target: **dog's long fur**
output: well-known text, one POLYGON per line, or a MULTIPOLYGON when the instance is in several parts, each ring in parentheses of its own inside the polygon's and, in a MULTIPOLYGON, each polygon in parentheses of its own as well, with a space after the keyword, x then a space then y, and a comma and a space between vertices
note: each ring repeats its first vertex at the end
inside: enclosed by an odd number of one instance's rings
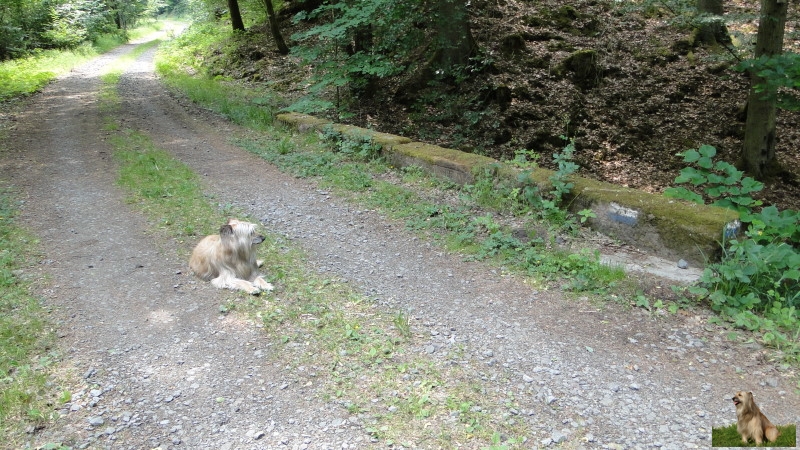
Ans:
POLYGON ((237 289, 252 294, 257 294, 262 291, 270 291, 274 288, 258 272, 258 268, 262 263, 256 259, 255 246, 264 240, 263 236, 257 234, 255 224, 234 219, 229 219, 227 223, 221 227, 218 235, 211 235, 204 238, 195 248, 190 259, 190 267, 196 276, 206 281, 210 281, 217 288, 237 289))
POLYGON ((757 445, 761 444, 765 438, 771 442, 775 442, 780 434, 778 430, 760 410, 754 401, 752 392, 747 392, 741 391, 736 393, 732 399, 735 405, 738 419, 737 428, 738 433, 742 436, 743 443, 747 443, 751 437, 757 445))

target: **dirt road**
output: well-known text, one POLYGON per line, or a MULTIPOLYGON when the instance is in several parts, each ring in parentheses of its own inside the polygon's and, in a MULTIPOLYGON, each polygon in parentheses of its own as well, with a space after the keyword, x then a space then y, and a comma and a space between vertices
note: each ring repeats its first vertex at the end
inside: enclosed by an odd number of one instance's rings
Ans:
MULTIPOLYGON (((350 281, 386 310, 408 311, 415 331, 430 337, 417 351, 436 364, 449 364, 447 348, 464 348, 459 363, 470 369, 481 388, 515 400, 509 411, 531 430, 525 449, 561 445, 567 448, 702 448, 710 445, 711 427, 731 424, 736 419, 730 399, 734 391, 751 389, 774 423, 800 423, 800 397, 787 374, 764 362, 751 347, 728 343, 718 328, 706 325, 702 316, 655 317, 646 312, 567 299, 556 292, 537 292, 519 280, 449 254, 374 213, 358 209, 307 182, 282 174, 270 165, 228 143, 237 127, 182 106, 167 94, 153 74, 152 51, 141 56, 125 73, 118 87, 123 102, 117 119, 126 127, 144 132, 203 177, 207 191, 222 203, 237 205, 308 252, 314 269, 350 281)), ((82 380, 56 427, 34 437, 37 444, 60 441, 79 448, 303 449, 386 448, 386 443, 374 442, 365 425, 371 412, 355 414, 321 396, 321 384, 300 368, 287 365, 274 350, 279 340, 235 314, 219 315, 221 292, 192 278, 174 243, 157 235, 139 212, 128 206, 115 182, 116 168, 97 107, 100 70, 131 47, 124 47, 72 72, 37 96, 17 119, 7 154, 2 155, 2 176, 11 180, 25 201, 20 223, 40 237, 45 256, 39 270, 49 278, 41 293, 55 309, 65 366, 82 380)), ((425 441, 412 446, 427 449, 425 441)))

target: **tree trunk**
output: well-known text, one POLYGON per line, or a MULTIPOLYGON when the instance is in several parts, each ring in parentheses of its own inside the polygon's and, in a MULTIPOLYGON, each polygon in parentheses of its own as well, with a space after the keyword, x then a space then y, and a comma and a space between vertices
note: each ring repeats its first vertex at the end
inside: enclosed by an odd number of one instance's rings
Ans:
POLYGON ((446 72, 451 71, 454 67, 467 65, 470 57, 474 55, 477 49, 477 45, 471 32, 469 15, 466 2, 462 0, 437 0, 437 15, 436 28, 437 32, 436 51, 433 61, 437 68, 446 72))
MULTIPOLYGON (((757 179, 762 180, 779 170, 775 156, 776 130, 776 98, 768 92, 755 92, 754 86, 765 83, 763 79, 751 72, 751 87, 748 99, 745 135, 741 163, 742 168, 757 179)), ((771 56, 781 54, 782 50, 788 2, 784 0, 761 0, 761 12, 755 52, 755 59, 764 55, 771 56)))
MULTIPOLYGON (((371 54, 373 49, 374 41, 373 29, 371 25, 363 25, 358 27, 353 31, 352 42, 347 46, 346 50, 349 55, 354 55, 358 53, 371 54)), ((365 98, 373 98, 378 88, 378 77, 361 72, 359 73, 353 73, 353 83, 350 84, 351 90, 355 96, 365 98)))
POLYGON ((418 91, 424 88, 432 80, 438 77, 444 79, 457 76, 459 66, 466 66, 469 62, 470 58, 476 54, 478 47, 471 32, 469 15, 466 0, 435 0, 435 20, 433 24, 436 31, 436 36, 431 42, 432 48, 432 55, 423 66, 402 83, 395 95, 395 100, 403 104, 411 104, 417 97, 418 91))
POLYGON ((718 43, 726 44, 731 42, 727 28, 721 18, 724 12, 722 0, 697 0, 696 7, 699 13, 712 16, 720 16, 719 20, 704 21, 697 30, 697 41, 704 44, 712 45, 718 43))
POLYGON ((348 53, 353 54, 360 52, 368 53, 371 52, 373 45, 373 28, 369 25, 357 27, 354 32, 352 50, 348 53))
POLYGON ((242 18, 238 2, 238 0, 227 0, 229 10, 231 19, 232 27, 234 31, 245 31, 245 29, 242 18))
POLYGON ((284 39, 280 31, 277 18, 276 17, 272 0, 264 0, 267 11, 270 28, 278 50, 280 54, 285 55, 289 53, 289 49, 286 44, 284 39))

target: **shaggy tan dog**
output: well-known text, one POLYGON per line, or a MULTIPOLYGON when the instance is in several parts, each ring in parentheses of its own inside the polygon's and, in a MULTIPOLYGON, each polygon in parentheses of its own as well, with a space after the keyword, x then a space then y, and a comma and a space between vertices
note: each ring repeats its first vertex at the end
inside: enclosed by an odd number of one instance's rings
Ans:
POLYGON ((742 437, 743 443, 747 443, 751 437, 757 445, 761 444, 765 437, 771 442, 775 442, 779 435, 779 431, 760 410, 758 406, 754 403, 752 392, 739 391, 732 399, 736 407, 737 415, 738 419, 737 430, 742 437))
POLYGON ((205 281, 209 281, 217 288, 237 289, 252 294, 257 294, 263 291, 269 291, 273 290, 273 285, 264 280, 258 271, 262 261, 256 261, 255 246, 264 240, 263 236, 256 234, 256 224, 230 219, 221 227, 219 235, 211 235, 204 238, 195 248, 190 259, 190 266, 194 274, 205 281))

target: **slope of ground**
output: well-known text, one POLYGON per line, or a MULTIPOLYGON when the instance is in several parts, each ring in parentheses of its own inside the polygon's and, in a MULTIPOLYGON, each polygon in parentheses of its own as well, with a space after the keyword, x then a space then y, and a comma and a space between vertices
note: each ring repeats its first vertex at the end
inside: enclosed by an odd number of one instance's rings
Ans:
MULTIPOLYGON (((725 329, 707 324, 702 314, 663 316, 583 299, 570 299, 555 291, 538 291, 520 280, 478 263, 465 262, 370 211, 359 210, 308 182, 295 179, 227 142, 244 131, 170 97, 153 75, 152 52, 147 52, 123 76, 118 87, 122 105, 115 120, 145 134, 203 177, 207 193, 221 204, 242 208, 309 254, 309 265, 325 276, 346 281, 375 302, 376 311, 403 311, 410 317, 413 336, 408 349, 438 367, 458 367, 497 419, 521 424, 529 440, 521 448, 546 447, 558 442, 565 448, 703 448, 709 446, 711 427, 733 423, 732 393, 743 389, 756 391, 759 403, 776 424, 800 422, 800 400, 791 370, 770 362, 758 346, 730 341, 725 329)), ((376 440, 368 425, 380 415, 391 414, 392 391, 382 392, 356 412, 323 395, 331 380, 329 361, 314 360, 315 348, 265 332, 238 314, 220 315, 219 304, 230 296, 192 278, 184 261, 185 245, 166 239, 130 205, 114 182, 116 169, 97 98, 100 74, 125 48, 78 69, 37 96, 17 115, 0 168, 24 199, 20 223, 39 236, 45 257, 29 276, 42 277, 41 292, 55 311, 66 367, 78 380, 56 426, 31 436, 32 443, 63 442, 79 448, 140 448, 303 449, 384 448, 389 444, 376 440), (313 362, 308 366, 293 365, 293 357, 302 354, 313 362)), ((438 431, 444 424, 422 419, 420 428, 438 431)), ((457 443, 462 448, 483 448, 491 443, 469 441, 457 443)), ((427 440, 409 442, 409 448, 431 448, 427 440)), ((457 380, 440 380, 442 392, 457 380)))
MULTIPOLYGON (((677 16, 658 3, 646 17, 627 3, 586 0, 565 4, 554 1, 473 2, 473 32, 481 48, 480 63, 485 69, 456 87, 417 92, 418 101, 402 104, 395 97, 400 79, 387 79, 376 88, 376 98, 348 99, 345 88, 337 91, 351 116, 330 118, 461 150, 477 152, 501 159, 513 159, 518 150, 527 149, 539 154, 539 164, 551 167, 551 155, 563 147, 562 135, 574 139, 582 175, 650 192, 660 192, 671 184, 685 164, 676 153, 705 144, 716 146, 720 158, 735 164, 742 144, 744 124, 743 110, 749 86, 748 77, 732 69, 738 61, 724 47, 706 48, 690 45, 692 28, 675 26, 677 16), (568 58, 579 51, 591 51, 596 70, 589 70, 589 80, 561 67, 568 58)), ((300 74, 311 73, 294 59, 276 54, 267 30, 256 27, 233 46, 222 50, 208 61, 211 73, 258 82, 265 82, 288 93, 303 92, 307 82, 300 74)), ((769 204, 800 210, 800 113, 778 112, 778 160, 787 171, 770 182, 761 197, 769 204)), ((734 2, 726 5, 729 17, 750 17, 730 26, 745 49, 758 23, 753 6, 734 2)), ((798 50, 790 20, 785 49, 798 50)), ((282 25, 287 37, 298 30, 287 18, 282 25)))

